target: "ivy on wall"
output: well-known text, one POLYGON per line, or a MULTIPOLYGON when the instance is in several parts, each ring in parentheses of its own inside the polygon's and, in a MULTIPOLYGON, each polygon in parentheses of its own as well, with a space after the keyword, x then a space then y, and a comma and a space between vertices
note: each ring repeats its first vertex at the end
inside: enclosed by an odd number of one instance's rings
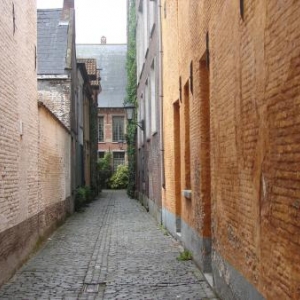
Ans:
MULTIPOLYGON (((136 9, 135 0, 128 0, 128 30, 127 53, 127 57, 126 66, 127 74, 126 103, 133 103, 137 108, 137 88, 136 83, 137 79, 136 54, 136 9)), ((135 193, 136 171, 136 125, 129 123, 127 127, 127 145, 129 177, 127 192, 129 197, 133 198, 135 193)), ((136 116, 134 116, 134 121, 136 121, 136 116)))

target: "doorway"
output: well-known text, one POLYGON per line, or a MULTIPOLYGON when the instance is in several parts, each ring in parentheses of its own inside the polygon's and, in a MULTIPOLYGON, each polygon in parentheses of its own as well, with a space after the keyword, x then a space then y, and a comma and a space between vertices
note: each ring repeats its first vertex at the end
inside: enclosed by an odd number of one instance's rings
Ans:
POLYGON ((180 121, 180 107, 179 100, 177 100, 173 105, 173 109, 174 139, 174 168, 175 196, 175 204, 176 226, 176 233, 180 235, 181 231, 181 145, 180 130, 181 126, 180 121))

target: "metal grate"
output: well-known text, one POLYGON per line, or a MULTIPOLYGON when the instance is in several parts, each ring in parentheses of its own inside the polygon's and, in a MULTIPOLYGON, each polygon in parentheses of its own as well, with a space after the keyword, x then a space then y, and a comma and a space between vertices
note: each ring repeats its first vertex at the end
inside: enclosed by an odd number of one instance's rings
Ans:
POLYGON ((83 286, 83 293, 92 293, 96 294, 101 293, 103 294, 105 290, 106 286, 106 283, 104 282, 100 282, 102 283, 85 283, 83 286))

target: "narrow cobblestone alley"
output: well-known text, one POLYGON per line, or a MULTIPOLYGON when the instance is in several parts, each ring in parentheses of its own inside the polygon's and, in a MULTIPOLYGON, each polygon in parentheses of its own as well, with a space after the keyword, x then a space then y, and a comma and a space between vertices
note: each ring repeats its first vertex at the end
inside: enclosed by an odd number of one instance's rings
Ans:
POLYGON ((172 237, 165 235, 152 218, 136 200, 129 199, 123 191, 104 191, 98 201, 93 202, 83 213, 77 213, 68 219, 64 225, 59 228, 36 255, 23 266, 17 273, 0 291, 0 299, 9 299, 13 300, 26 299, 168 299, 217 299, 200 272, 192 261, 177 261, 181 247, 172 237))

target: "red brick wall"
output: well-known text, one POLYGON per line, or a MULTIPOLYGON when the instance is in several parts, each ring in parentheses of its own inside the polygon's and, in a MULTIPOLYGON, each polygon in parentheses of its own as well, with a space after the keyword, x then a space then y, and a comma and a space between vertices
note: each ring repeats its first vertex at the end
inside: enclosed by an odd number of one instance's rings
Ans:
MULTIPOLYGON (((182 0, 176 1, 166 0, 166 19, 162 7, 164 56, 164 114, 166 190, 163 206, 175 214, 175 188, 174 163, 174 139, 173 104, 179 97, 179 77, 182 77, 182 93, 185 84, 190 80, 189 67, 192 60, 194 69, 193 77, 194 93, 189 93, 190 118, 191 175, 192 200, 182 199, 182 219, 204 237, 209 237, 212 225, 213 249, 259 290, 267 299, 299 299, 300 295, 300 228, 299 224, 300 212, 299 198, 300 192, 299 176, 300 130, 299 116, 300 112, 299 66, 300 48, 299 30, 300 26, 300 3, 293 1, 245 1, 244 21, 240 15, 239 1, 210 1, 182 0), (205 52, 205 33, 209 32, 210 65, 209 76, 209 93, 203 92, 200 62, 205 52), (203 144, 207 144, 207 132, 209 132, 209 151, 203 144), (210 167, 203 168, 207 160, 208 152, 210 167), (210 102, 209 109, 205 106, 207 96, 210 102), (210 121, 205 120, 208 112, 210 121), (206 183, 210 176, 211 185, 206 183), (210 174, 205 173, 210 168, 210 174)), ((184 118, 184 99, 180 103, 181 118, 184 118)), ((184 155, 181 155, 181 173, 185 168, 184 155)), ((182 127, 180 140, 185 141, 185 131, 182 127)), ((184 177, 181 176, 181 189, 184 188, 184 177)), ((184 144, 180 150, 184 154, 184 144)))
MULTIPOLYGON (((100 108, 102 109, 98 109, 98 116, 104 117, 104 142, 99 142, 98 145, 98 151, 106 151, 104 152, 113 151, 125 151, 126 153, 127 147, 125 141, 122 147, 124 149, 120 149, 120 145, 116 142, 113 142, 112 123, 113 116, 123 116, 124 118, 124 129, 126 134, 127 121, 125 113, 123 108, 100 108)), ((127 160, 127 152, 125 155, 125 159, 127 160)), ((125 138, 123 139, 126 140, 125 138)))

